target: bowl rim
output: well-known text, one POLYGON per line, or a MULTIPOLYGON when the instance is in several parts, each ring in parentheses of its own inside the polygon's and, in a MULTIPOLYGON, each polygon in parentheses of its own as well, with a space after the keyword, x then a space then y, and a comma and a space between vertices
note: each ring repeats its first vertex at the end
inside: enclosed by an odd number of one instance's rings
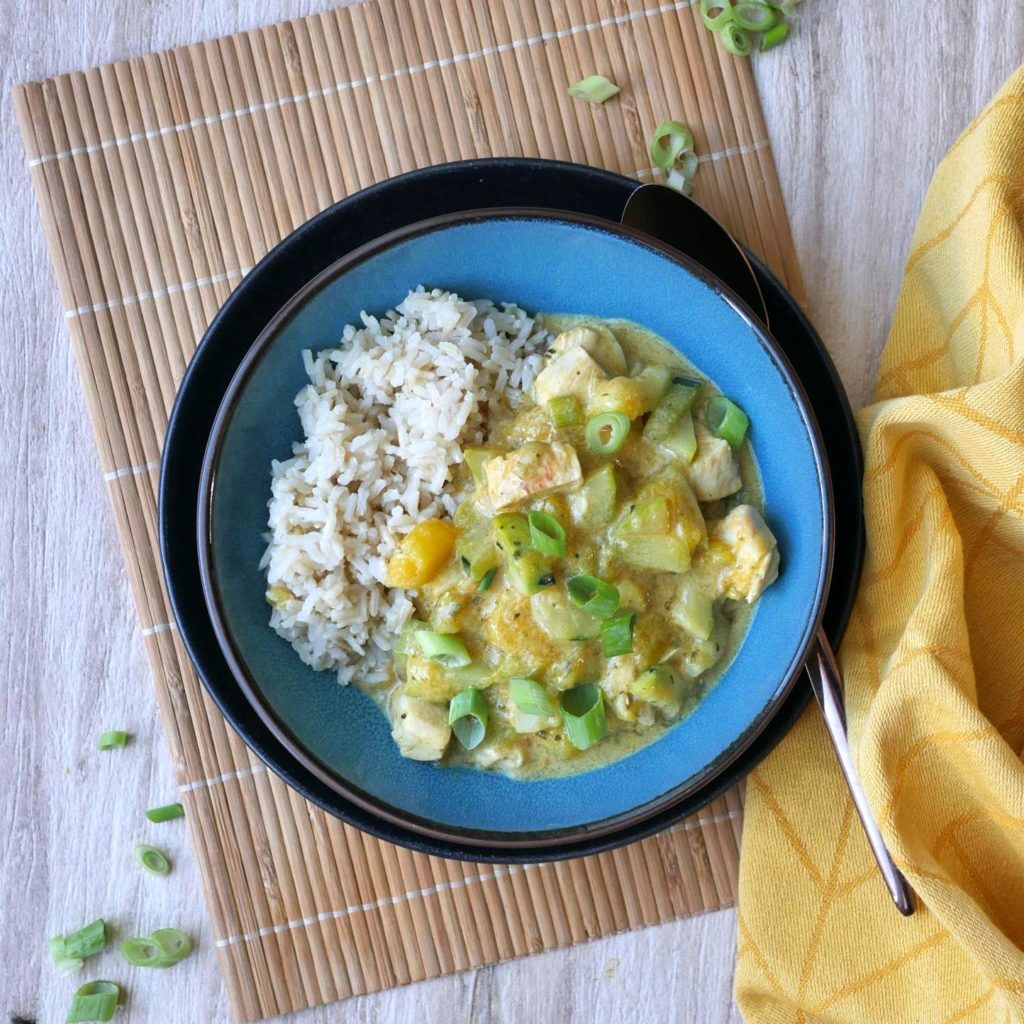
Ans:
POLYGON ((510 849, 556 847, 606 835, 664 812, 718 777, 753 743, 776 714, 801 673, 824 614, 832 570, 834 536, 833 493, 825 448, 811 404, 788 357, 753 311, 730 288, 694 260, 653 236, 600 217, 569 211, 522 206, 483 208, 449 213, 417 221, 384 234, 341 256, 302 286, 265 325, 240 362, 220 402, 204 451, 197 498, 196 534, 202 590, 214 633, 231 673, 253 710, 292 756, 326 786, 371 814, 430 838, 475 846, 510 849), (477 222, 509 219, 560 222, 603 231, 642 245, 679 266, 717 293, 769 350, 780 369, 803 417, 817 471, 823 524, 822 547, 811 615, 782 680, 746 730, 729 746, 688 779, 649 802, 607 818, 563 828, 534 831, 501 832, 444 825, 392 806, 349 782, 306 747, 265 698, 236 644, 221 608, 220 589, 212 557, 212 506, 219 460, 227 430, 244 387, 279 332, 298 313, 307 300, 340 275, 401 242, 450 227, 477 222))

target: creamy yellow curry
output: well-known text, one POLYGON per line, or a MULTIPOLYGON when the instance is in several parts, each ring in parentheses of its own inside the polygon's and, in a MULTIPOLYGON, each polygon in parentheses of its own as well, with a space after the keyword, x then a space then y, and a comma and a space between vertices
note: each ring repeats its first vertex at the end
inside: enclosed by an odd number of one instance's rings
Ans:
POLYGON ((487 445, 464 449, 466 473, 455 485, 459 505, 452 521, 422 521, 403 539, 388 565, 388 585, 413 589, 418 612, 394 645, 394 684, 382 694, 401 753, 408 758, 475 765, 519 776, 547 776, 585 770, 625 755, 689 713, 718 678, 742 640, 754 603, 779 573, 776 541, 762 519, 760 486, 743 412, 660 338, 633 323, 551 315, 541 320, 556 336, 529 394, 523 394, 512 415, 491 425, 487 445))

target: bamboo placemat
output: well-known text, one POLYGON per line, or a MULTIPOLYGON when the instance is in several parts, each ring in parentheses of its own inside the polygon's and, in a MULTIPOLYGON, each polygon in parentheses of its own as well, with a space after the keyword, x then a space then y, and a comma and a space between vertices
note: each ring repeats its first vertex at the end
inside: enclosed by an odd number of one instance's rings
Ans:
POLYGON ((200 336, 237 281, 283 236, 330 203, 388 176, 433 163, 483 155, 521 155, 573 159, 650 179, 646 141, 657 122, 672 115, 693 127, 702 161, 696 195, 799 293, 799 274, 750 66, 721 53, 691 4, 630 0, 378 0, 328 13, 20 87, 14 96, 149 657, 233 1010, 239 1020, 252 1020, 728 905, 734 901, 742 800, 735 790, 676 828, 628 848, 571 863, 494 868, 430 858, 376 841, 322 813, 268 773, 226 724, 196 678, 171 619, 158 558, 156 504, 160 451, 174 392, 200 336), (598 109, 566 98, 565 85, 598 70, 624 87, 621 96, 598 109))

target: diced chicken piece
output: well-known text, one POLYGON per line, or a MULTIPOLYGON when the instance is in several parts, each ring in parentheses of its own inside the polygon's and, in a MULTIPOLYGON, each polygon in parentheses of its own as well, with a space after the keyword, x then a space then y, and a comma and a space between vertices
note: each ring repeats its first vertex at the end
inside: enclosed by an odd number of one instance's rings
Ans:
POLYGON ((576 488, 582 483, 582 472, 576 451, 571 445, 555 442, 531 442, 503 456, 491 459, 484 466, 490 500, 495 510, 499 511, 529 499, 576 488))
POLYGON ((517 740, 500 739, 493 741, 486 741, 477 747, 472 754, 472 759, 475 764, 482 768, 494 769, 502 771, 512 771, 523 766, 525 759, 525 755, 522 743, 517 740))
POLYGON ((449 724, 446 706, 411 697, 399 691, 392 704, 392 735, 403 757, 420 761, 432 761, 441 759, 450 740, 452 731, 449 724))
POLYGON ((581 347, 576 346, 568 349, 552 359, 537 376, 534 382, 534 397, 539 406, 545 407, 551 399, 562 396, 574 395, 584 407, 588 404, 592 391, 597 384, 607 379, 607 375, 598 363, 581 347))
POLYGON ((627 364, 622 348, 612 331, 606 327, 596 325, 573 328, 558 335, 553 344, 552 351, 557 355, 575 347, 579 347, 586 351, 608 375, 621 376, 627 374, 627 364))
POLYGON ((694 424, 698 446, 695 457, 685 470, 687 478, 698 500, 704 502, 717 500, 735 493, 741 489, 742 482, 732 449, 728 442, 714 435, 700 422, 694 424))
POLYGON ((710 549, 720 544, 727 548, 732 556, 715 572, 716 596, 754 602, 768 586, 778 578, 779 554, 776 540, 759 512, 750 505, 739 505, 728 513, 712 530, 710 549))

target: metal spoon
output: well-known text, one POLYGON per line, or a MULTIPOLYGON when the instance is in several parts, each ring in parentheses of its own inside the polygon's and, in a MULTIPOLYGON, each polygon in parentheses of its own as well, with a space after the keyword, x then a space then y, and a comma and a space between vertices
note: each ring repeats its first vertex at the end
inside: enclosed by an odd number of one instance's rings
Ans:
MULTIPOLYGON (((644 184, 638 187, 630 196, 622 213, 621 222, 665 242, 694 259, 732 289, 764 324, 768 326, 767 308, 755 274, 741 247, 718 221, 691 199, 665 186, 644 184)), ((915 900, 909 885, 889 854, 854 766, 846 731, 842 677, 824 630, 819 627, 805 666, 843 775, 886 886, 899 912, 907 917, 915 911, 915 900)))

